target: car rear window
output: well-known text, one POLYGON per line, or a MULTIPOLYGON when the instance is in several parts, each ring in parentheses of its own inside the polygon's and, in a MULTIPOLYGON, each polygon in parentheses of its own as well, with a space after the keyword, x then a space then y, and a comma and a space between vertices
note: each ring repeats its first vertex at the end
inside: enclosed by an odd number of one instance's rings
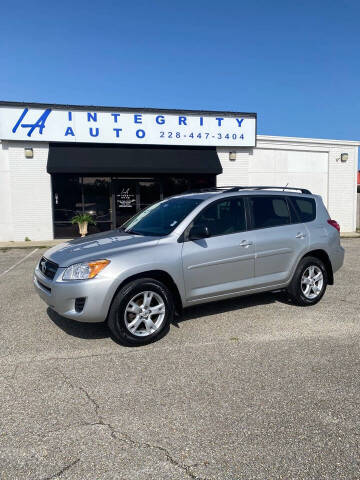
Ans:
POLYGON ((291 199, 294 205, 301 222, 309 222, 313 221, 316 217, 316 207, 315 200, 310 198, 296 197, 291 196, 291 199))

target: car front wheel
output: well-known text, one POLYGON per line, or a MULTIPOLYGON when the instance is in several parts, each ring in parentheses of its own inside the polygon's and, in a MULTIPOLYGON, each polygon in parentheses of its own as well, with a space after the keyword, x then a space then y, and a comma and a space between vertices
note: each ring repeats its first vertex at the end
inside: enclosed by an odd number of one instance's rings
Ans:
POLYGON ((161 337, 168 331, 170 323, 174 314, 174 305, 171 293, 165 285, 157 280, 148 278, 134 280, 122 287, 116 295, 111 306, 108 319, 108 326, 114 338, 125 345, 138 346, 153 342, 161 337))
POLYGON ((315 257, 309 257, 304 257, 300 262, 296 270, 288 289, 288 292, 292 300, 297 304, 301 306, 308 306, 313 305, 320 301, 324 294, 328 283, 328 278, 325 266, 321 260, 315 257))

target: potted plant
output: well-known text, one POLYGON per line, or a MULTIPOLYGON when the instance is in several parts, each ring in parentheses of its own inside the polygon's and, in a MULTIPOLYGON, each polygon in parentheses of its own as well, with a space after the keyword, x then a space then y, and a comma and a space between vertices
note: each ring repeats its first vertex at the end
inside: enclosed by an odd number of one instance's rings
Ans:
POLYGON ((79 232, 81 236, 81 237, 85 237, 88 232, 88 225, 91 224, 96 225, 95 221, 91 215, 87 213, 81 213, 83 214, 78 214, 74 216, 71 220, 72 225, 73 224, 77 223, 79 228, 79 232))

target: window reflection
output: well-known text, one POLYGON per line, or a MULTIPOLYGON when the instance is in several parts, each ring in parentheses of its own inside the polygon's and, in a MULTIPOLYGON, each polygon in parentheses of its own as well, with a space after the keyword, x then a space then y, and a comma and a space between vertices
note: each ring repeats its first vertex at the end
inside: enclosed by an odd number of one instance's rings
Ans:
POLYGON ((53 186, 54 208, 54 221, 70 221, 73 216, 82 212, 82 196, 81 177, 71 175, 60 174, 53 176, 53 186))
POLYGON ((97 222, 110 221, 111 204, 110 201, 110 177, 83 177, 84 212, 92 215, 97 222))
POLYGON ((164 198, 174 195, 182 193, 190 189, 190 183, 189 178, 182 176, 169 176, 162 179, 163 183, 163 194, 164 198))
POLYGON ((149 180, 145 181, 139 181, 139 188, 140 206, 140 210, 160 200, 161 193, 160 188, 160 183, 156 181, 149 180))
POLYGON ((108 230, 120 225, 137 212, 164 198, 182 193, 189 190, 215 186, 215 175, 160 175, 155 178, 133 177, 82 176, 80 175, 58 174, 52 176, 54 223, 54 232, 55 238, 69 238, 78 236, 78 230, 77 225, 72 225, 71 220, 77 213, 88 213, 93 216, 97 224, 89 227, 89 233, 93 233, 108 230), (116 210, 112 213, 112 203, 116 210))

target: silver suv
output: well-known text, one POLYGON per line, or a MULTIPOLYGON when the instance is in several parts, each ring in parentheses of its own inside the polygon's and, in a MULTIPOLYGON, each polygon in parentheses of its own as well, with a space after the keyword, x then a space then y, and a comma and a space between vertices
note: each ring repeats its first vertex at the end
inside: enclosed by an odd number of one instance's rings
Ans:
POLYGON ((334 274, 343 264, 344 251, 340 244, 339 225, 330 218, 321 198, 304 189, 269 187, 230 187, 173 196, 157 203, 140 212, 118 229, 63 243, 47 251, 35 268, 34 283, 41 298, 60 315, 77 321, 90 322, 106 321, 114 337, 120 342, 132 345, 139 345, 151 342, 166 332, 175 314, 192 305, 260 292, 284 289, 296 304, 304 306, 314 305, 322 298, 328 284, 334 284, 334 274))

